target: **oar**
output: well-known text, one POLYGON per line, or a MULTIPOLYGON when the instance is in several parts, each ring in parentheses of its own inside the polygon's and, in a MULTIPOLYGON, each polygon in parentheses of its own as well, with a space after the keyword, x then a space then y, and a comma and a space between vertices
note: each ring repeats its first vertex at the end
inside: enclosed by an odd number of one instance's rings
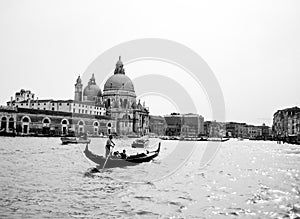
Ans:
POLYGON ((112 149, 106 159, 104 164, 102 168, 102 173, 103 171, 105 166, 110 156, 113 151, 113 149, 112 149))

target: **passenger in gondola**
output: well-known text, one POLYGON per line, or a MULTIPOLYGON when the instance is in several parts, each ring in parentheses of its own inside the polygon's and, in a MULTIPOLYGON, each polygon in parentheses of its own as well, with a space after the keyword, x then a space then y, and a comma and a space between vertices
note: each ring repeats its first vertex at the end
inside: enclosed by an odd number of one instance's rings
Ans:
POLYGON ((120 153, 121 157, 121 159, 126 159, 127 158, 126 151, 124 148, 122 153, 120 153))
POLYGON ((112 135, 109 135, 109 139, 107 140, 105 148, 106 150, 105 157, 108 157, 109 153, 110 155, 111 149, 112 148, 115 146, 115 143, 112 141, 113 137, 112 135))
POLYGON ((114 157, 117 158, 121 158, 121 153, 120 155, 119 151, 115 151, 113 154, 114 157))

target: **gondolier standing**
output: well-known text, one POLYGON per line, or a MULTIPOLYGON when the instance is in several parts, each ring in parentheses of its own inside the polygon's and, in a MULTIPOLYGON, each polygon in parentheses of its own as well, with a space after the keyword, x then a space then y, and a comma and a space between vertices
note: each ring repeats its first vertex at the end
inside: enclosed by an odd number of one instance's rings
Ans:
POLYGON ((106 143, 105 150, 106 148, 106 152, 105 157, 108 157, 109 153, 110 155, 111 149, 112 148, 115 146, 115 143, 112 141, 113 137, 112 135, 109 135, 109 137, 106 143))

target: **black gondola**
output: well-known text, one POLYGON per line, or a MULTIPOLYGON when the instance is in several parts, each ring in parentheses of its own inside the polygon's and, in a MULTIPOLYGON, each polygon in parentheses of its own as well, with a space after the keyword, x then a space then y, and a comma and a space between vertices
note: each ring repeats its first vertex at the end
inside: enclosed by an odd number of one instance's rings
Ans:
MULTIPOLYGON (((142 153, 134 155, 129 156, 125 159, 110 157, 107 161, 105 168, 123 167, 128 166, 133 166, 139 164, 139 163, 148 162, 157 157, 160 151, 161 142, 160 144, 159 142, 158 148, 157 150, 145 153, 142 153)), ((106 158, 102 156, 93 153, 88 149, 88 145, 87 143, 84 153, 86 157, 95 163, 99 165, 98 168, 102 168, 106 160, 106 158)))

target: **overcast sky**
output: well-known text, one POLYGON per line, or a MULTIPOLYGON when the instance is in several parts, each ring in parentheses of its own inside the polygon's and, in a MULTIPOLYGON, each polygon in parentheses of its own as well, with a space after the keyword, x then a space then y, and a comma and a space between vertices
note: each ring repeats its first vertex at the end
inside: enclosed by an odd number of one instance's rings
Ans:
MULTIPOLYGON (((0 0, 0 69, 1 75, 0 104, 5 104, 15 92, 22 88, 32 90, 39 98, 74 99, 74 84, 77 76, 82 74, 96 57, 108 49, 120 43, 135 39, 152 37, 172 40, 185 45, 200 55, 211 68, 218 80, 224 94, 227 121, 243 121, 254 124, 266 123, 270 126, 273 113, 278 109, 300 105, 299 85, 300 71, 300 1, 253 1, 165 1, 74 1, 22 1, 0 0)), ((146 61, 125 65, 127 76, 133 77, 141 72, 145 73, 154 72, 175 77, 183 71, 167 64, 146 61)), ((177 109, 163 97, 144 96, 152 114, 167 114, 177 109)), ((204 98, 199 111, 207 120, 212 118, 204 98)), ((187 88, 193 94, 193 88, 187 88)))

